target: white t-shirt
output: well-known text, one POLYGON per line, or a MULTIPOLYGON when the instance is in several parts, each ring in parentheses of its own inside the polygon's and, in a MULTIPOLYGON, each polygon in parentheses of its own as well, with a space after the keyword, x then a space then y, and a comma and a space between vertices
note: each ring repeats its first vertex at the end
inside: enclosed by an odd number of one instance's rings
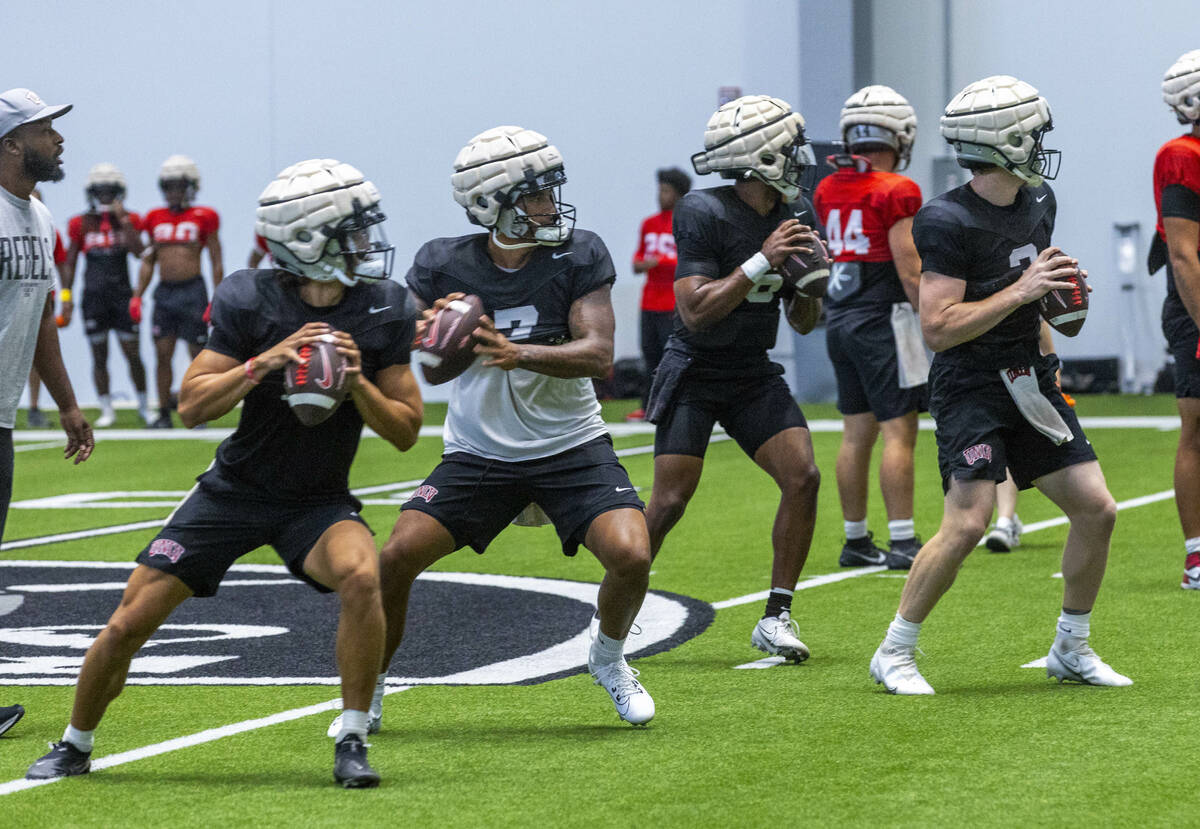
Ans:
POLYGON ((32 365, 38 332, 48 294, 55 283, 54 247, 55 232, 50 212, 39 200, 22 200, 0 185, 0 427, 13 429, 18 404, 32 365))

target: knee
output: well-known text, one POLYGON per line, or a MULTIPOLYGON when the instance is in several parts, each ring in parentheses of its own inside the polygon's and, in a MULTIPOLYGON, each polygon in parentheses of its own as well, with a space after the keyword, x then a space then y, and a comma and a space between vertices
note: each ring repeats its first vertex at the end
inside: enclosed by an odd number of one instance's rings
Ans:
POLYGON ((968 517, 958 516, 952 526, 943 525, 940 530, 940 534, 944 535, 948 542, 948 547, 961 559, 965 558, 976 545, 980 542, 987 530, 987 521, 989 516, 973 515, 968 517))
POLYGON ((648 583, 651 564, 651 554, 648 546, 640 543, 623 543, 607 557, 608 564, 606 568, 609 573, 622 581, 648 583))
POLYGON ((1102 495, 1089 500, 1079 515, 1072 516, 1072 520, 1079 518, 1085 520, 1098 529, 1111 532, 1115 524, 1117 516, 1117 506, 1110 493, 1104 491, 1102 495))
POLYGON ((135 620, 123 615, 115 615, 109 622, 101 636, 109 647, 126 656, 131 656, 138 651, 145 642, 154 632, 155 627, 140 624, 135 620))
POLYGON ((788 472, 780 477, 779 486, 785 497, 815 498, 819 489, 821 474, 815 463, 807 463, 788 470, 788 472))
POLYGON ((380 584, 378 570, 370 562, 364 562, 344 573, 338 584, 337 591, 343 602, 358 604, 374 602, 379 603, 380 584))
POLYGON ((656 485, 652 491, 650 502, 647 509, 648 521, 652 515, 671 523, 678 521, 684 513, 690 499, 690 493, 663 485, 656 485))

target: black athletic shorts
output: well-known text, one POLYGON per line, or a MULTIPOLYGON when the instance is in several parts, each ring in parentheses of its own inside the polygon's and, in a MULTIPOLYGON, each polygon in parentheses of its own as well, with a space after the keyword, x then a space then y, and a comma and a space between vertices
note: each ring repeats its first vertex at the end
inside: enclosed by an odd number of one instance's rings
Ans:
POLYGON ((170 516, 166 524, 156 537, 137 557, 137 562, 179 577, 198 597, 214 596, 227 570, 237 559, 261 546, 272 546, 293 575, 322 592, 332 592, 305 574, 303 568, 306 557, 324 532, 339 521, 352 520, 369 527, 359 514, 362 505, 350 495, 318 504, 299 504, 292 502, 253 500, 235 490, 215 492, 203 483, 196 486, 170 516))
POLYGON ((1200 398, 1200 361, 1196 357, 1200 333, 1191 319, 1185 314, 1169 321, 1164 320, 1163 328, 1174 363, 1175 394, 1177 398, 1200 398))
POLYGON ((159 282, 154 292, 154 306, 152 320, 152 333, 155 338, 172 337, 203 347, 208 341, 208 326, 202 319, 208 303, 206 288, 202 277, 198 275, 190 279, 178 282, 159 282))
POLYGON ((732 376, 719 379, 709 379, 685 373, 667 410, 657 422, 654 455, 677 454, 704 458, 714 424, 719 422, 751 459, 767 440, 788 428, 799 427, 807 428, 807 422, 784 380, 778 374, 743 377, 732 376))
POLYGON ((13 429, 0 427, 0 539, 2 539, 6 522, 7 513, 11 502, 14 471, 14 450, 12 434, 13 429))
POLYGON ((1019 489, 1028 489, 1034 480, 1063 468, 1097 459, 1074 411, 1055 386, 1055 372, 1059 364, 1057 356, 1052 354, 1041 358, 1035 366, 1041 391, 1059 413, 1074 436, 1072 440, 1057 446, 1028 423, 1018 410, 998 371, 934 364, 930 376, 930 410, 935 420, 938 457, 944 492, 949 490, 950 479, 1004 481, 1009 468, 1019 489))
POLYGON ((926 409, 928 402, 927 384, 905 389, 899 386, 899 365, 889 305, 882 313, 847 315, 829 323, 826 330, 826 344, 836 377, 838 391, 837 408, 842 415, 870 413, 881 422, 926 409))
POLYGON ((530 504, 535 502, 554 523, 565 555, 574 556, 593 520, 602 513, 621 508, 645 509, 614 451, 611 438, 605 435, 554 456, 529 461, 511 462, 490 459, 463 452, 449 453, 400 509, 414 509, 432 516, 450 532, 457 550, 467 545, 481 555, 494 538, 530 504))
POLYGON ((129 302, 132 296, 132 290, 128 282, 122 283, 118 281, 96 279, 92 281, 85 280, 85 286, 81 308, 87 337, 93 343, 104 342, 108 331, 115 331, 121 340, 136 339, 138 332, 138 324, 133 322, 129 315, 129 302))

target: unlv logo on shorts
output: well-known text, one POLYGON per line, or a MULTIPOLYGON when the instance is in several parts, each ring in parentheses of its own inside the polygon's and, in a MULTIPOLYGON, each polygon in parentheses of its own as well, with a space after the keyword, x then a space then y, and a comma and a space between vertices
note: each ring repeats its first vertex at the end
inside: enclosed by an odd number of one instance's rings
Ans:
POLYGON ((161 556, 168 559, 173 563, 177 563, 186 550, 177 542, 166 538, 159 538, 152 543, 149 549, 149 556, 161 556))
POLYGON ((437 488, 429 485, 421 485, 413 494, 410 499, 411 500, 419 498, 429 503, 436 496, 438 492, 437 488))
POLYGON ((1024 367, 1010 368, 1005 371, 1009 382, 1013 382, 1022 376, 1031 376, 1031 370, 1028 366, 1024 367))
POLYGON ((975 462, 981 459, 985 459, 990 462, 992 458, 992 447, 988 444, 978 444, 967 449, 962 452, 963 456, 968 464, 973 466, 975 462))

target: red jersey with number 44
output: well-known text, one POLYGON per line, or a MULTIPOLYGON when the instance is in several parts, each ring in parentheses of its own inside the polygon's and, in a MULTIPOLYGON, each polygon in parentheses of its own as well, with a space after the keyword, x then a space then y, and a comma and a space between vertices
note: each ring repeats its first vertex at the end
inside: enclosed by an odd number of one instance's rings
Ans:
POLYGON ((151 210, 146 215, 143 225, 153 244, 159 245, 182 244, 204 244, 208 238, 219 230, 219 216, 213 209, 201 206, 193 206, 176 213, 164 207, 151 210))
POLYGON ((634 258, 636 264, 648 258, 658 258, 658 265, 646 272, 646 281, 642 292, 641 309, 645 311, 669 312, 675 309, 674 283, 677 260, 676 246, 672 231, 673 211, 664 211, 646 219, 642 224, 639 245, 634 258))
POLYGON ((1164 188, 1173 185, 1181 185, 1200 195, 1200 138, 1189 135, 1184 135, 1169 141, 1161 147, 1156 156, 1153 174, 1154 195, 1157 214, 1156 230, 1162 239, 1166 240, 1162 215, 1162 196, 1164 188))

